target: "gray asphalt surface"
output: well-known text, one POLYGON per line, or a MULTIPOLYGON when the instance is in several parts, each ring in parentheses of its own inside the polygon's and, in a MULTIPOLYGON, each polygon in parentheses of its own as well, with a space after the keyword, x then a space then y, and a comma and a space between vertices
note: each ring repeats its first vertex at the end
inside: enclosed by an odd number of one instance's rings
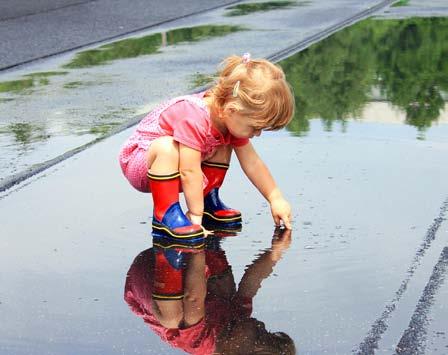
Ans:
MULTIPOLYGON (((294 209, 293 243, 271 278, 264 282, 254 304, 254 317, 265 322, 269 329, 283 331, 293 338, 299 353, 312 354, 384 353, 415 354, 447 354, 448 344, 446 337, 448 287, 446 276, 448 268, 446 175, 447 126, 439 125, 428 132, 425 140, 415 141, 415 131, 406 126, 356 120, 330 132, 324 129, 319 121, 313 121, 308 137, 295 137, 279 132, 264 135, 253 143, 270 168, 294 209)), ((7 319, 0 332, 0 354, 119 354, 128 353, 175 354, 180 353, 164 345, 143 323, 128 310, 122 299, 125 274, 134 256, 150 244, 150 198, 131 189, 121 175, 115 158, 121 143, 132 133, 132 128, 103 141, 25 182, 15 190, 0 197, 0 223, 2 227, 0 267, 0 319, 7 319)), ((244 212, 244 230, 236 237, 224 241, 236 277, 240 276, 247 265, 261 249, 268 247, 272 231, 272 221, 267 205, 249 184, 237 165, 233 164, 223 191, 226 202, 244 212)), ((180 46, 151 63, 172 65, 180 57, 194 64, 192 51, 180 46)), ((97 4, 102 1, 73 6, 69 1, 46 2, 44 14, 97 4)), ((393 8, 386 15, 400 17, 399 11, 413 11, 413 3, 405 9, 393 8)), ((261 52, 260 41, 254 41, 252 53, 261 52)), ((215 56, 220 53, 208 42, 207 46, 215 56)), ((297 38, 305 34, 297 29, 297 38)), ((387 116, 382 110, 375 116, 387 116)))
POLYGON ((37 0, 33 1, 25 0, 4 0, 0 2, 0 20, 12 19, 34 14, 41 13, 62 8, 69 6, 78 5, 83 3, 92 2, 96 0, 37 0))
POLYGON ((185 0, 181 1, 171 0, 160 1, 152 0, 43 0, 30 2, 23 0, 8 0, 0 2, 0 31, 2 39, 0 43, 0 70, 2 70, 35 60, 97 42, 112 38, 181 17, 237 2, 233 0, 185 0))

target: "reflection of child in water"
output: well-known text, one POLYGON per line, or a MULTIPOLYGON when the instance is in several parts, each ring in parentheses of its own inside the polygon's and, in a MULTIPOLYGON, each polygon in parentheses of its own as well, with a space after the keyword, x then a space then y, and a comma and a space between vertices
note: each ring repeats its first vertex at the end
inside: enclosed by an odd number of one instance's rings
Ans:
POLYGON ((226 58, 216 83, 212 88, 198 94, 178 97, 160 105, 143 119, 121 150, 119 159, 122 171, 133 187, 142 192, 151 192, 154 203, 153 234, 162 241, 169 239, 174 243, 179 239, 186 241, 191 237, 191 244, 195 244, 194 237, 202 232, 201 225, 208 220, 224 223, 231 221, 241 222, 241 213, 224 205, 218 195, 218 190, 222 184, 234 150, 244 173, 270 204, 271 211, 276 225, 284 224, 286 228, 291 229, 291 209, 266 166, 256 152, 249 139, 259 135, 265 130, 277 130, 286 126, 292 118, 294 109, 294 97, 280 67, 264 59, 253 59, 247 54, 241 57, 233 56, 226 58), (184 193, 188 211, 184 214, 177 202, 180 188, 184 193))
POLYGON ((183 267, 180 278, 176 272, 182 268, 167 268, 166 258, 160 259, 163 251, 151 248, 143 252, 135 259, 128 272, 125 288, 125 299, 133 312, 143 319, 160 338, 172 346, 193 354, 295 354, 295 347, 291 338, 283 332, 271 333, 265 329, 264 323, 252 318, 252 300, 260 287, 262 280, 269 276, 274 266, 290 243, 290 231, 275 234, 271 248, 263 253, 247 267, 245 273, 236 289, 234 278, 224 252, 219 246, 219 241, 215 246, 200 252, 188 255, 189 260, 185 262, 186 254, 177 252, 177 259, 170 258, 172 264, 182 259, 183 267), (184 280, 180 288, 176 280, 184 280), (161 286, 162 279, 169 282, 161 286), (206 291, 203 286, 206 281, 206 291))

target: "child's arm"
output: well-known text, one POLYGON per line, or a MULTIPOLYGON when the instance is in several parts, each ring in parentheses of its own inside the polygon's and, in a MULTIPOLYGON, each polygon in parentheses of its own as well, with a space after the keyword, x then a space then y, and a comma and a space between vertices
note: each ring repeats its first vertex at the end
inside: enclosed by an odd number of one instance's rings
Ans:
POLYGON ((179 143, 179 168, 182 186, 188 209, 187 215, 192 223, 201 225, 204 206, 203 199, 203 178, 201 166, 201 152, 179 143))
POLYGON ((268 168, 260 158, 254 149, 250 142, 240 147, 235 147, 235 151, 241 166, 244 172, 249 179, 270 204, 272 215, 277 226, 279 225, 282 220, 286 228, 291 229, 291 208, 288 202, 284 199, 280 190, 277 186, 268 168))

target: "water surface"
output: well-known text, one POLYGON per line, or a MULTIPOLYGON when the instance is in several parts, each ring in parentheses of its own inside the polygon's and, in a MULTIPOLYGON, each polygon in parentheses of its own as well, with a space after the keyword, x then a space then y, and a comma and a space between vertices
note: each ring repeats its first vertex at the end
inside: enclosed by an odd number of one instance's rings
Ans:
POLYGON ((371 111, 376 112, 376 120, 398 123, 415 126, 417 138, 424 138, 426 131, 433 125, 448 122, 447 98, 448 92, 448 17, 431 18, 389 19, 385 20, 373 19, 364 21, 342 31, 281 62, 288 79, 294 88, 297 107, 296 114, 288 129, 298 135, 306 134, 309 129, 309 119, 320 118, 327 130, 331 130, 335 122, 339 122, 344 128, 346 119, 364 119, 372 117, 371 111))

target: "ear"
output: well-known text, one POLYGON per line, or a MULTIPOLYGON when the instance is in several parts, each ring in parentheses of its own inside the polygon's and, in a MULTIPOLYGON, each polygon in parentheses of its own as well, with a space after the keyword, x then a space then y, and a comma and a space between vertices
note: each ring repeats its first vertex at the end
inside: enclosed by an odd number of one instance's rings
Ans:
POLYGON ((236 108, 232 107, 227 107, 223 110, 223 114, 233 114, 237 111, 236 108))

